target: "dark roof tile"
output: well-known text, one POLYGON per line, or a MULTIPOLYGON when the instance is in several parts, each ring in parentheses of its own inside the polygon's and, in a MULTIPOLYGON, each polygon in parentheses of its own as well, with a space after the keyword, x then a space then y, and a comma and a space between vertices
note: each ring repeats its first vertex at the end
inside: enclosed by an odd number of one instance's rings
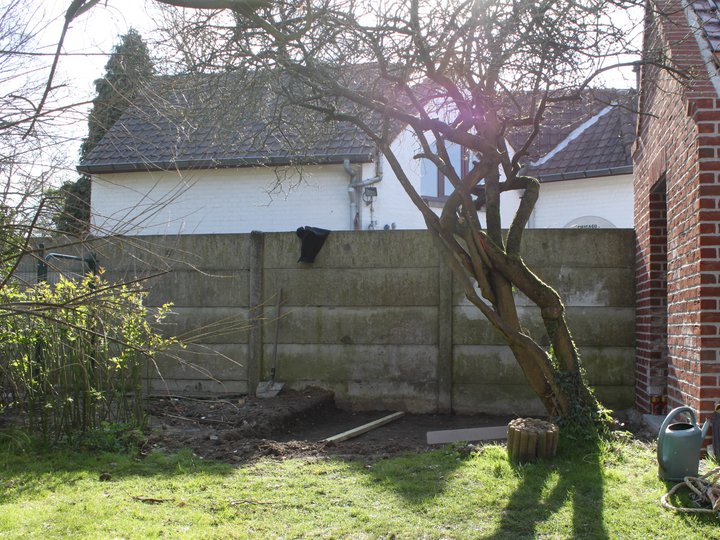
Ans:
POLYGON ((592 171, 593 175, 598 175, 599 171, 616 172, 632 167, 630 149, 634 136, 635 112, 623 105, 618 104, 598 113, 593 122, 586 126, 578 126, 579 131, 566 146, 544 161, 529 165, 526 170, 526 174, 544 179, 558 179, 564 177, 568 178, 592 171))
POLYGON ((77 169, 90 173, 171 168, 204 168, 266 164, 313 163, 341 162, 346 158, 359 162, 372 161, 374 145, 357 127, 344 123, 329 123, 315 114, 290 107, 271 97, 272 93, 236 83, 239 78, 228 76, 215 76, 202 78, 178 77, 158 79, 128 108, 77 169))
MULTIPOLYGON (((234 73, 199 77, 164 77, 156 79, 122 116, 78 167, 80 171, 93 173, 182 168, 204 168, 321 163, 339 163, 346 159, 356 162, 372 162, 375 148, 371 140, 356 127, 347 123, 329 122, 317 114, 289 106, 269 85, 256 81, 248 82, 234 73)), ((542 165, 528 168, 528 174, 544 176, 630 165, 629 149, 632 139, 631 115, 619 106, 589 128, 566 148, 542 165)), ((557 103, 548 109, 542 131, 531 148, 527 161, 532 162, 547 154, 580 126, 612 102, 628 103, 631 97, 630 91, 603 90, 586 93, 581 100, 557 103)), ((529 132, 529 127, 509 133, 510 144, 517 149, 529 132)))
POLYGON ((691 0, 690 4, 698 17, 702 36, 707 42, 714 53, 720 53, 720 16, 718 4, 713 0, 691 0))

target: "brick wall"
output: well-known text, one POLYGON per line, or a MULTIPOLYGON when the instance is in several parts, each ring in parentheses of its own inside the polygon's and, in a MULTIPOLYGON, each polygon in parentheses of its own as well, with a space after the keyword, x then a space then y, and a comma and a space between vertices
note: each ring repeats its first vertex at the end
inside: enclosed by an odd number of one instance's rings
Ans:
POLYGON ((643 68, 641 92, 641 115, 638 122, 639 139, 635 149, 635 224, 637 236, 637 309, 636 313, 637 377, 636 399, 639 410, 649 411, 649 396, 658 392, 666 383, 669 408, 685 404, 704 414, 711 413, 720 394, 717 377, 720 372, 720 304, 719 257, 720 239, 720 166, 718 148, 720 141, 720 101, 707 75, 697 43, 683 10, 666 8, 667 18, 657 19, 646 38, 645 50, 664 49, 681 70, 694 65, 692 81, 681 83, 676 78, 653 67, 643 68))

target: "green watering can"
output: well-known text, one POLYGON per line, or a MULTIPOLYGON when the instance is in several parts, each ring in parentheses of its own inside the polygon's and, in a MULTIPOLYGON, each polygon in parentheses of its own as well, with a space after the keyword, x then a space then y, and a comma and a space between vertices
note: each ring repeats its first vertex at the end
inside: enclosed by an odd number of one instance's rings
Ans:
POLYGON ((698 427, 694 411, 689 407, 684 406, 673 409, 667 416, 660 429, 657 444, 657 456, 659 467, 658 475, 664 481, 683 481, 685 476, 697 477, 702 443, 707 434, 710 423, 707 419, 701 428, 698 427), (682 422, 670 423, 674 418, 684 413, 690 417, 691 422, 682 422))

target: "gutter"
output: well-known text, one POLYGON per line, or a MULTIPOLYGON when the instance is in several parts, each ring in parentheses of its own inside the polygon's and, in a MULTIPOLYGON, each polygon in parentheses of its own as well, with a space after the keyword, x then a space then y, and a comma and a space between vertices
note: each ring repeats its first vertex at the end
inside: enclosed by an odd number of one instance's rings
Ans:
POLYGON ((579 171, 563 173, 556 173, 544 175, 540 175, 537 177, 541 183, 588 178, 609 176, 627 174, 632 174, 634 166, 630 165, 625 166, 605 168, 583 171, 579 171))
POLYGON ((203 170, 228 168, 245 168, 263 166, 312 165, 335 164, 341 164, 347 161, 354 163, 368 163, 373 161, 372 153, 356 154, 305 156, 295 158, 288 156, 276 156, 272 157, 260 156, 251 156, 242 158, 224 159, 206 159, 163 161, 154 162, 110 163, 87 165, 81 164, 76 167, 77 172, 92 174, 132 172, 169 171, 197 169, 203 170))

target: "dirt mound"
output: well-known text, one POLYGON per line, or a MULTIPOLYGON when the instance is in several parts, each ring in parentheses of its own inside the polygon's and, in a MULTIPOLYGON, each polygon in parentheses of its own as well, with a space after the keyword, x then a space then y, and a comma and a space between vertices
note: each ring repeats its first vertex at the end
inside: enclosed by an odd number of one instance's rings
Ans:
POLYGON ((250 397, 206 400, 175 397, 148 399, 147 409, 150 416, 150 435, 146 448, 174 450, 190 448, 199 456, 233 462, 245 462, 265 456, 280 458, 330 455, 375 459, 415 451, 427 450, 426 431, 504 425, 513 417, 504 416, 408 415, 353 439, 337 443, 325 443, 324 439, 385 416, 387 412, 353 412, 336 409, 332 393, 321 389, 310 388, 300 392, 285 389, 278 397, 266 399, 250 397))
POLYGON ((237 438, 254 437, 266 437, 297 421, 303 416, 316 414, 324 408, 334 407, 333 393, 322 389, 310 388, 305 391, 299 392, 289 390, 276 397, 265 399, 249 397, 218 399, 195 399, 183 397, 155 398, 148 399, 146 409, 154 425, 164 429, 181 428, 186 431, 190 426, 223 431, 231 430, 237 438))

